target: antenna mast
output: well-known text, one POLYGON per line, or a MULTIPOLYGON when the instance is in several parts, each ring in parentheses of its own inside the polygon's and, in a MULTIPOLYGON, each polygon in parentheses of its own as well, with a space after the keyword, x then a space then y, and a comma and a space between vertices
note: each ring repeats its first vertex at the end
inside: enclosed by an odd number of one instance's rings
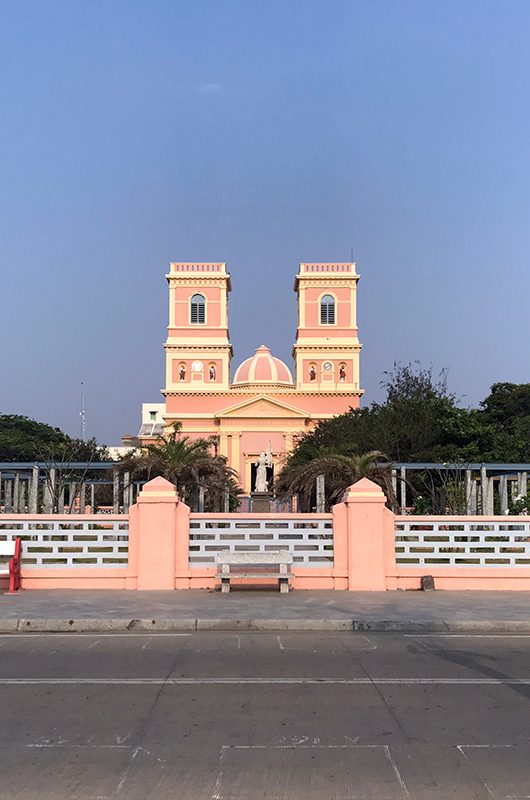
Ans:
POLYGON ((81 380, 81 409, 79 413, 81 420, 81 438, 84 443, 86 440, 86 424, 85 405, 84 388, 84 384, 81 380))

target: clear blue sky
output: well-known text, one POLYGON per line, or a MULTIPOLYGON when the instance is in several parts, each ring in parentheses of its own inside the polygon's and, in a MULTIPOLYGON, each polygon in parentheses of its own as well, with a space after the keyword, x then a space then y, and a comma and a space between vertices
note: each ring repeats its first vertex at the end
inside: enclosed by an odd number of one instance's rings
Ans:
POLYGON ((167 322, 166 266, 170 260, 227 261, 232 275, 230 326, 236 365, 264 341, 288 364, 295 331, 294 274, 300 261, 349 260, 351 247, 360 272, 359 311, 365 403, 380 396, 379 378, 397 360, 449 368, 449 383, 470 404, 477 404, 494 381, 529 382, 530 134, 530 2, 475 0, 359 2, 352 0, 66 0, 59 2, 0 1, 0 180, 1 348, 0 411, 27 414, 79 435, 79 385, 85 380, 88 433, 109 444, 138 429, 141 401, 160 401, 164 375, 162 344, 167 322))

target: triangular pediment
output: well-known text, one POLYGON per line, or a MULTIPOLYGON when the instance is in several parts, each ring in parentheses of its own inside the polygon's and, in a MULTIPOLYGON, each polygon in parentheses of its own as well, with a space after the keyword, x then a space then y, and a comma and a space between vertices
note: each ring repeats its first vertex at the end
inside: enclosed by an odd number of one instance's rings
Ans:
POLYGON ((216 413, 215 417, 219 419, 242 418, 279 418, 306 419, 310 417, 310 414, 266 395, 259 395, 222 410, 216 413))

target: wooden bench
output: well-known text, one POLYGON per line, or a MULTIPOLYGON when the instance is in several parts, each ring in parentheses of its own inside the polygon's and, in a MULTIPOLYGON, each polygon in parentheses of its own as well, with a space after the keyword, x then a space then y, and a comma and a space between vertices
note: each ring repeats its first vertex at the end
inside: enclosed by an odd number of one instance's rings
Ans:
POLYGON ((285 593, 289 591, 290 568, 294 557, 286 550, 281 551, 259 552, 220 553, 217 556, 217 577, 221 579, 221 589, 223 593, 230 592, 230 578, 258 579, 263 578, 271 578, 278 579, 280 592, 285 593))
POLYGON ((21 555, 21 539, 17 537, 15 540, 7 541, 0 541, 0 577, 9 576, 9 592, 12 593, 19 589, 21 585, 20 557, 21 555), (10 559, 8 561, 2 560, 6 558, 10 559))

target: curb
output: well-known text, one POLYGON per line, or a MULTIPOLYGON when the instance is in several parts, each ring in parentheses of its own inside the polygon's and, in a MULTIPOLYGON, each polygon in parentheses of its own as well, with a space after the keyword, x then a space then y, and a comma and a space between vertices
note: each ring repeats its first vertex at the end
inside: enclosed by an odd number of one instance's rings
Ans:
POLYGON ((337 631, 415 633, 491 633, 500 634, 519 633, 530 634, 530 621, 512 620, 489 621, 475 620, 458 620, 454 621, 430 620, 338 619, 258 619, 188 618, 154 619, 108 618, 18 619, 0 619, 0 633, 35 632, 71 632, 156 631, 177 632, 214 631, 337 631))

